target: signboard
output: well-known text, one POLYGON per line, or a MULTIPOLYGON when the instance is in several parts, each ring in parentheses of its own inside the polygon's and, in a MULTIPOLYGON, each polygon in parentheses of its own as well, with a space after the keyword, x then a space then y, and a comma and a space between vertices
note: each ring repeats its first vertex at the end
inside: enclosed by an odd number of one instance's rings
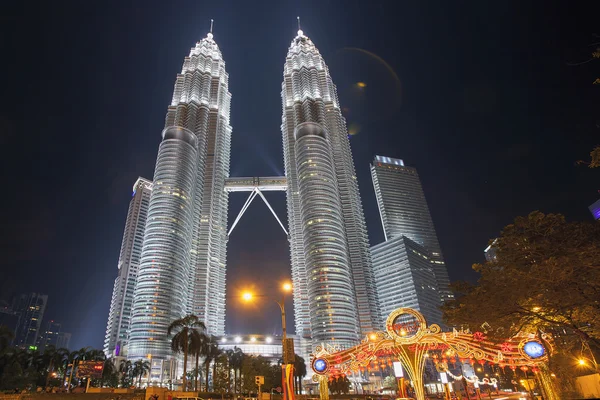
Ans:
POLYGON ((394 363, 393 361, 394 374, 396 378, 403 378, 403 370, 401 362, 395 361, 394 363))
POLYGON ((104 361, 80 361, 77 367, 76 376, 78 378, 88 377, 91 378, 101 378, 103 373, 104 361))
POLYGON ((447 374, 448 373, 442 372, 440 374, 440 379, 443 384, 447 384, 448 383, 448 379, 447 374))

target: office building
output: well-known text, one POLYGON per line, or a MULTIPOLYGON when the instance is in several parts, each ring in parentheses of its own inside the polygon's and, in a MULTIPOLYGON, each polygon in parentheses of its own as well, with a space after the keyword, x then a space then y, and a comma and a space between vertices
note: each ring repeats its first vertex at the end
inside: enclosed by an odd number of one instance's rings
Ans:
POLYGON ((381 324, 376 296, 366 227, 345 120, 342 115, 335 86, 323 58, 311 40, 300 29, 289 48, 284 68, 284 78, 281 91, 283 107, 282 127, 285 172, 287 180, 287 196, 296 333, 303 337, 311 337, 314 343, 336 342, 343 347, 355 344, 361 335, 379 328, 381 324))
POLYGON ((425 248, 431 255, 431 260, 442 302, 453 298, 449 285, 449 279, 447 270, 434 226, 417 171, 412 167, 406 166, 402 160, 383 156, 376 156, 370 167, 374 187, 384 232, 385 240, 405 236, 425 248))
POLYGON ((19 324, 15 333, 14 345, 24 348, 37 348, 37 343, 38 337, 41 333, 41 327, 42 321, 47 304, 48 296, 37 293, 27 293, 16 297, 13 304, 13 311, 19 314, 19 324))
MULTIPOLYGON (((255 196, 264 190, 287 191, 289 235, 297 343, 303 343, 297 353, 307 355, 313 343, 331 343, 346 347, 356 344, 363 334, 382 328, 366 228, 345 121, 341 113, 335 87, 323 58, 310 39, 300 30, 290 45, 284 67, 282 90, 283 115, 281 124, 286 177, 229 177, 230 147, 231 140, 229 79, 222 54, 211 32, 193 47, 176 79, 172 100, 168 109, 157 157, 131 309, 130 325, 121 333, 117 320, 124 313, 112 305, 104 351, 109 355, 119 354, 117 343, 126 343, 128 359, 152 358, 151 379, 164 378, 165 368, 170 374, 180 367, 164 362, 175 359, 166 329, 173 320, 193 312, 206 326, 208 334, 225 336, 225 296, 228 196, 230 192, 248 191, 252 193, 240 215, 255 196)), ((120 304, 123 284, 122 278, 115 285, 113 303, 120 304)))
POLYGON ((429 324, 433 323, 442 324, 441 301, 432 262, 432 256, 423 246, 404 236, 398 236, 390 239, 371 248, 374 272, 381 309, 381 316, 383 320, 394 310, 401 307, 412 308, 422 313, 429 324))
POLYGON ((42 353, 47 346, 53 346, 57 347, 58 336, 61 330, 61 324, 53 320, 49 320, 46 324, 44 329, 38 337, 37 346, 39 351, 42 353))
POLYGON ((56 348, 62 348, 69 349, 70 341, 71 337, 71 333, 65 332, 59 332, 57 336, 56 344, 56 348))
POLYGON ((107 357, 119 356, 127 347, 128 334, 131 317, 134 289, 140 262, 146 222, 149 206, 150 195, 152 191, 152 182, 139 176, 133 187, 133 193, 129 205, 122 242, 117 267, 117 276, 114 282, 103 350, 107 357))
POLYGON ((176 79, 172 100, 167 112, 163 137, 157 157, 140 265, 136 282, 128 346, 128 359, 146 358, 151 353, 153 360, 173 358, 167 328, 172 321, 190 313, 197 315, 206 326, 209 334, 223 335, 225 327, 225 288, 227 228, 227 192, 223 189, 229 173, 231 129, 229 118, 231 95, 228 90, 228 76, 220 49, 210 33, 191 49, 189 56, 184 59, 182 70, 176 79))

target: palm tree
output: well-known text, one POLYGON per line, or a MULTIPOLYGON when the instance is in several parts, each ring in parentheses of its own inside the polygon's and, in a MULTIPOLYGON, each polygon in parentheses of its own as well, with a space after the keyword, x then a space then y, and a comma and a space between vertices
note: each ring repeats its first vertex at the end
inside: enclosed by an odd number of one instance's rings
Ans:
POLYGON ((213 337, 213 345, 211 345, 211 354, 210 354, 213 359, 212 376, 212 387, 213 393, 215 390, 215 386, 217 374, 217 368, 220 356, 223 355, 223 350, 218 347, 218 343, 217 338, 213 337))
POLYGON ((132 377, 133 366, 130 360, 122 360, 120 363, 118 370, 122 375, 121 378, 121 383, 123 387, 125 387, 127 381, 127 386, 129 386, 131 382, 130 381, 132 377))
POLYGON ((203 332, 198 332, 198 335, 191 335, 190 340, 189 353, 195 356, 195 367, 193 376, 194 378, 194 391, 198 392, 198 384, 200 372, 199 365, 199 359, 202 354, 203 356, 203 351, 206 347, 206 343, 210 340, 208 336, 203 332))
POLYGON ((209 340, 205 342, 204 346, 202 350, 202 355, 205 357, 204 361, 204 365, 206 374, 205 378, 206 380, 206 391, 208 391, 209 385, 209 379, 210 363, 214 360, 213 369, 213 382, 216 370, 215 366, 217 357, 222 354, 222 350, 218 346, 218 342, 216 337, 211 336, 209 340))
POLYGON ((228 370, 227 377, 227 388, 229 392, 231 389, 231 376, 232 364, 234 357, 234 350, 232 349, 228 349, 224 351, 227 359, 227 372, 228 370))
POLYGON ((307 372, 305 360, 296 353, 294 363, 294 376, 296 380, 296 386, 297 394, 302 394, 302 378, 306 376, 307 372))
POLYGON ((239 380, 239 386, 241 386, 241 370, 243 365, 244 357, 245 356, 242 350, 236 346, 234 346, 233 355, 232 359, 231 366, 234 372, 234 394, 238 393, 238 382, 239 380), (238 375, 240 379, 238 380, 238 375))
POLYGON ((67 360, 69 355, 69 350, 64 348, 56 349, 54 345, 50 345, 45 348, 44 354, 44 358, 47 360, 48 366, 47 370, 45 386, 48 387, 51 375, 57 369, 64 364, 65 360, 67 360))
POLYGON ((188 315, 183 318, 174 321, 168 326, 167 334, 170 335, 174 332, 178 332, 172 337, 171 343, 171 347, 174 352, 184 354, 183 373, 183 390, 187 392, 187 361, 189 349, 190 338, 195 337, 192 340, 200 341, 199 337, 200 333, 198 329, 205 330, 206 326, 194 315, 188 315))
POLYGON ((137 360, 133 365, 133 375, 134 377, 138 376, 138 388, 142 387, 141 386, 141 380, 144 374, 150 372, 150 364, 148 361, 142 360, 137 360))

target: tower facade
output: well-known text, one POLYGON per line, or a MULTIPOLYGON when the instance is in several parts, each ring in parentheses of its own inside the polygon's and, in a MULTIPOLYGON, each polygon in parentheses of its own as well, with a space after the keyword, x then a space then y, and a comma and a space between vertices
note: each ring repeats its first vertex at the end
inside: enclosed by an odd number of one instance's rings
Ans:
POLYGON ((58 337, 61 330, 61 324, 53 320, 49 320, 46 324, 46 327, 44 331, 38 335, 38 341, 37 346, 39 351, 43 352, 46 347, 50 346, 54 346, 57 348, 58 337))
POLYGON ((376 245, 371 248, 374 272, 380 304, 382 318, 386 317, 394 310, 401 307, 408 307, 420 311, 425 317, 429 324, 442 322, 441 301, 430 253, 421 246, 405 236, 399 236, 376 245))
POLYGON ((127 345, 135 284, 140 263, 145 228, 152 188, 152 182, 139 176, 133 187, 133 194, 129 205, 118 263, 118 273, 114 283, 103 349, 107 357, 120 355, 127 345))
POLYGON ((449 277, 425 197, 418 174, 415 168, 405 166, 402 160, 377 155, 370 167, 374 187, 386 241, 398 237, 405 236, 425 248, 431 255, 431 261, 436 278, 442 302, 454 297, 449 287, 449 277))
POLYGON ((13 305, 13 310, 19 314, 19 323, 15 335, 14 344, 19 347, 36 346, 38 338, 41 334, 41 325, 48 299, 48 296, 37 293, 25 293, 15 298, 13 305))
POLYGON ((225 179, 229 173, 231 129, 229 118, 231 95, 228 90, 228 77, 220 50, 210 33, 191 49, 189 57, 185 57, 181 73, 177 75, 171 104, 168 108, 162 142, 159 147, 139 269, 135 290, 129 340, 128 359, 146 358, 149 353, 153 359, 167 359, 173 357, 166 331, 171 322, 193 312, 206 324, 209 334, 224 335, 225 317, 225 264, 227 237, 227 195, 224 189, 225 179))
POLYGON ((346 126, 339 105, 336 89, 323 59, 313 42, 299 30, 289 48, 284 68, 284 80, 282 86, 282 126, 285 172, 287 180, 287 199, 296 328, 296 334, 305 337, 312 337, 314 341, 336 342, 343 346, 355 344, 361 334, 379 329, 380 321, 366 228, 346 126))

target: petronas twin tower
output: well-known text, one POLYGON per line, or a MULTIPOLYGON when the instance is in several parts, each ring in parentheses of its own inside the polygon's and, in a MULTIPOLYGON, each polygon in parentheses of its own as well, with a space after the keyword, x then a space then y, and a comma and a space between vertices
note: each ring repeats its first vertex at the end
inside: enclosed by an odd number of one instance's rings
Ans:
MULTIPOLYGON (((169 107, 158 153, 147 213, 141 253, 130 310, 121 309, 121 314, 129 312, 126 342, 130 359, 146 358, 150 353, 153 359, 168 359, 173 357, 167 332, 168 324, 190 312, 199 316, 211 334, 225 335, 225 314, 228 190, 231 134, 230 115, 231 94, 228 89, 228 76, 221 52, 210 33, 191 49, 176 80, 172 101, 169 107)), ((343 347, 355 344, 363 334, 381 327, 365 223, 345 121, 341 113, 336 90, 324 60, 311 40, 300 30, 288 49, 281 94, 283 103, 282 130, 286 177, 277 180, 287 191, 288 218, 296 334, 315 343, 336 343, 343 347)))

